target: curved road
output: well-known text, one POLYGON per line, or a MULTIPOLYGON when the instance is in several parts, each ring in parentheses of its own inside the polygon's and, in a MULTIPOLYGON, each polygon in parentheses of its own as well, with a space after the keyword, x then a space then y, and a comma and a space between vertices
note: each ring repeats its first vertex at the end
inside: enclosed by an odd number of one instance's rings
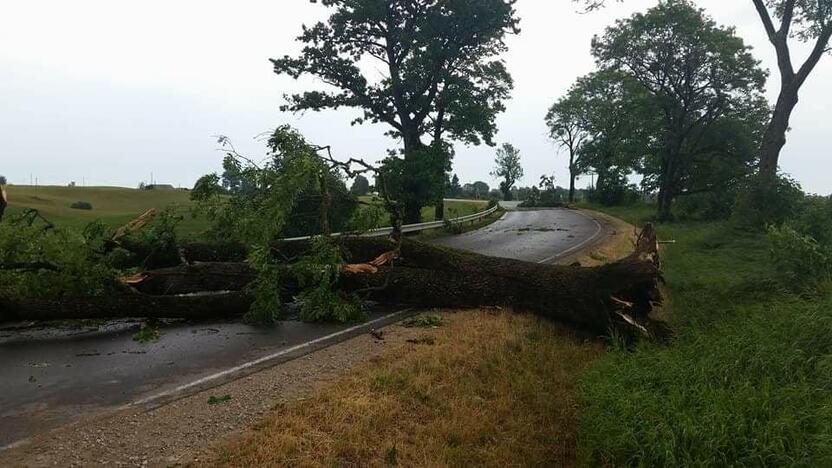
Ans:
MULTIPOLYGON (((484 228, 461 235, 440 239, 435 243, 446 246, 471 251, 490 256, 510 258, 539 263, 552 263, 579 252, 601 237, 603 230, 599 222, 581 211, 564 209, 546 209, 548 210, 509 211, 498 221, 484 228)), ((504 203, 503 205, 511 208, 517 204, 504 203)))
MULTIPOLYGON (((408 311, 374 312, 370 322, 356 326, 307 324, 298 322, 282 322, 272 327, 257 327, 229 321, 190 323, 174 322, 163 327, 161 338, 154 343, 140 344, 131 339, 140 323, 133 321, 115 321, 100 330, 98 326, 76 329, 0 328, 0 451, 36 433, 61 425, 76 416, 130 404, 160 405, 185 391, 207 388, 400 320, 408 311)), ((487 255, 544 263, 553 262, 578 252, 600 237, 602 229, 594 219, 578 211, 555 209, 534 211, 508 211, 502 219, 480 230, 434 241, 439 244, 478 252, 487 255)))

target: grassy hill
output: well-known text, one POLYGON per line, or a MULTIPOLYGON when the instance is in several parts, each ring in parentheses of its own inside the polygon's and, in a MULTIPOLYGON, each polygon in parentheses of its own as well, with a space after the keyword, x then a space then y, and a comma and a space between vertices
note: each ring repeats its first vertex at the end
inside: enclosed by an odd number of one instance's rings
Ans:
MULTIPOLYGON (((185 218, 180 226, 183 234, 198 233, 208 227, 208 220, 194 217, 191 213, 192 203, 189 198, 189 192, 181 190, 142 190, 114 187, 71 187, 45 186, 39 187, 12 185, 7 187, 9 202, 8 214, 18 213, 27 208, 37 209, 46 218, 59 225, 78 228, 82 228, 89 222, 100 220, 114 228, 125 224, 150 208, 162 209, 171 207, 185 218), (71 209, 72 204, 79 201, 88 202, 93 206, 92 210, 71 209)), ((485 209, 487 202, 481 201, 451 201, 446 203, 446 213, 448 217, 464 216, 485 209)), ((434 213, 433 207, 426 207, 423 211, 424 221, 432 221, 434 213)), ((370 201, 371 197, 363 197, 365 201, 370 201)))
MULTIPOLYGON (((111 226, 121 226, 150 208, 162 209, 170 206, 186 215, 192 205, 189 199, 189 192, 177 190, 142 190, 114 187, 66 187, 50 186, 38 187, 13 185, 6 188, 9 199, 9 212, 13 214, 27 208, 37 209, 43 216, 60 225, 76 227, 82 227, 92 221, 99 219, 111 226), (92 206, 93 210, 82 210, 70 208, 72 204, 79 201, 89 202, 92 206)), ((185 224, 195 224, 190 228, 198 228, 197 224, 205 225, 187 215, 185 224)))

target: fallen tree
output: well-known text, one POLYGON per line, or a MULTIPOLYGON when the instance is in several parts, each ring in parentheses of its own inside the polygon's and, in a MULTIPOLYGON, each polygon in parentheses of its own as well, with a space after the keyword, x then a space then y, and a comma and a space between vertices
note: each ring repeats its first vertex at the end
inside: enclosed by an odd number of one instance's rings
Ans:
POLYGON ((640 236, 634 253, 625 260, 599 267, 557 266, 488 257, 407 240, 401 235, 402 203, 389 196, 390 168, 376 168, 361 160, 336 161, 328 148, 309 145, 301 135, 287 127, 279 127, 270 139, 271 157, 261 166, 229 149, 223 165, 239 172, 247 189, 226 196, 215 173, 201 178, 191 195, 216 228, 214 239, 224 239, 224 243, 181 244, 175 236, 175 216, 151 210, 112 234, 100 225, 90 225, 81 236, 56 228, 45 219, 42 227, 32 227, 37 213, 17 220, 5 230, 9 256, 0 263, 0 280, 0 321, 138 317, 195 319, 244 316, 249 320, 268 323, 278 318, 282 305, 295 299, 300 305, 300 318, 312 321, 355 321, 363 317, 362 300, 425 307, 504 306, 567 322, 602 335, 614 326, 659 338, 667 336, 666 326, 649 318, 652 310, 662 300, 657 285, 660 279, 656 233, 649 225, 640 236), (340 171, 351 177, 367 173, 375 174, 393 230, 389 239, 332 236, 329 230, 330 201, 323 186, 320 204, 322 235, 304 242, 274 242, 289 221, 296 198, 303 188, 324 181, 340 171))
MULTIPOLYGON (((338 245, 348 264, 343 266, 337 286, 340 290, 379 302, 427 307, 453 307, 504 306, 572 324, 597 333, 606 333, 611 326, 618 324, 652 336, 665 337, 668 329, 661 323, 650 319, 650 312, 662 300, 657 286, 660 278, 655 231, 649 226, 641 235, 635 253, 621 261, 598 267, 544 265, 508 259, 494 258, 430 245, 405 239, 395 254, 396 243, 387 239, 347 238, 339 240, 338 245), (377 259, 374 264, 366 260, 377 259)), ((238 316, 246 312, 252 300, 243 290, 257 275, 246 263, 212 261, 146 271, 124 279, 124 293, 116 296, 0 302, 0 320, 32 320, 131 317, 202 318, 238 316)), ((312 246, 308 241, 274 246, 280 258, 292 259, 301 256, 312 246)), ((283 296, 290 297, 297 292, 296 284, 289 278, 281 286, 283 296)))

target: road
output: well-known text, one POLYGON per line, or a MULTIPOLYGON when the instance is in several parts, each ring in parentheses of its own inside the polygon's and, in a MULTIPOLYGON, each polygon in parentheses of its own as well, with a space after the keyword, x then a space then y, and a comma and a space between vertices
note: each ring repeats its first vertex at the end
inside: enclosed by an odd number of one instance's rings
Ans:
MULTIPOLYGON (((318 325, 291 321, 281 322, 272 327, 257 327, 230 321, 192 323, 174 322, 163 326, 159 341, 142 345, 131 338, 140 324, 134 321, 116 321, 104 327, 0 329, 0 449, 18 443, 33 434, 56 427, 77 416, 131 404, 161 404, 184 392, 207 388, 400 320, 407 311, 374 311, 368 323, 357 325, 318 325)), ((553 262, 578 251, 598 238, 602 229, 592 218, 579 212, 567 210, 542 210, 538 211, 510 211, 500 220, 485 228, 462 235, 438 240, 440 244, 479 252, 488 255, 538 262, 553 262)))
MULTIPOLYGON (((601 225, 589 215, 577 210, 556 209, 534 210, 507 211, 501 219, 485 228, 461 235, 436 240, 437 244, 496 257, 510 258, 539 263, 552 263, 574 254, 596 241, 603 233, 601 225)), ((517 207, 516 203, 503 203, 504 207, 511 209, 517 207)))

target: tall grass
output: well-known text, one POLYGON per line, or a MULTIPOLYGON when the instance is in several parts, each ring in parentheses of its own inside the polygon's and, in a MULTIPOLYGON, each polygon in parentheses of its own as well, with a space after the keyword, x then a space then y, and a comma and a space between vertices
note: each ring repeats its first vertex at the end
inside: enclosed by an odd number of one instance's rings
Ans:
POLYGON ((718 465, 829 466, 832 462, 832 295, 822 293, 800 296, 787 292, 794 288, 781 283, 769 258, 765 236, 734 231, 722 224, 688 223, 659 226, 660 237, 678 241, 663 252, 670 295, 669 316, 679 335, 670 347, 641 343, 634 352, 612 352, 591 368, 583 379, 581 388, 582 412, 578 454, 585 465, 601 464, 647 466, 718 465))

